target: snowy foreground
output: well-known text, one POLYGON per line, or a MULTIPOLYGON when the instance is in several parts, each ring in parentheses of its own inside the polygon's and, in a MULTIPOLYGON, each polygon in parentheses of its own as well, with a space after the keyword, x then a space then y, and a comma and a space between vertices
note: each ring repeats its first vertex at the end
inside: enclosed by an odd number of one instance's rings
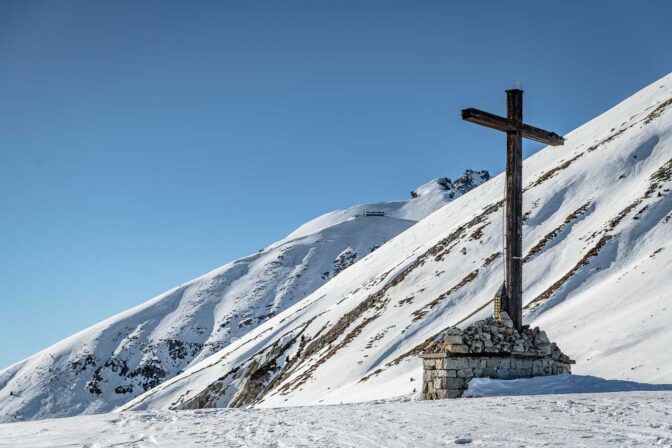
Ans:
POLYGON ((463 445, 480 446, 672 446, 672 392, 622 392, 618 393, 499 397, 434 401, 380 402, 326 406, 262 409, 221 409, 186 411, 151 411, 93 415, 22 423, 0 424, 0 446, 23 447, 81 446, 96 447, 128 446, 132 447, 155 446, 256 446, 317 446, 390 447, 463 445))

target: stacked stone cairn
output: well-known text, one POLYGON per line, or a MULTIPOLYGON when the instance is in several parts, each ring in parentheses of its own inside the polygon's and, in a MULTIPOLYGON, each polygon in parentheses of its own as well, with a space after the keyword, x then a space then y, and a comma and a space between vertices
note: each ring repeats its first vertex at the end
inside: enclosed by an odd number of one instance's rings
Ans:
POLYGON ((519 333, 513 326, 513 322, 504 311, 499 319, 489 318, 474 323, 463 330, 456 327, 452 327, 442 332, 430 343, 421 356, 424 368, 422 399, 427 400, 460 397, 467 388, 469 381, 474 378, 511 379, 564 374, 570 374, 573 361, 560 350, 556 344, 550 342, 545 332, 536 327, 531 329, 526 324, 519 333))

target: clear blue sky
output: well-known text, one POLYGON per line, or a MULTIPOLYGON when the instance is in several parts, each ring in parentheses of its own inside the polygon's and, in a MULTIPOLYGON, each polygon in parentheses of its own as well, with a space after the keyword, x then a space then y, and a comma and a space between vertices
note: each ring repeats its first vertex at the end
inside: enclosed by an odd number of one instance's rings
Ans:
MULTIPOLYGON (((564 134, 672 70, 670 26, 672 2, 508 1, 267 1, 174 2, 164 1, 5 1, 0 6, 0 290, 0 367, 13 363, 83 328, 282 237, 307 220, 326 211, 358 203, 407 197, 410 189, 436 176, 457 176, 466 167, 502 172, 504 161, 504 136, 460 121, 459 109, 471 106, 504 113, 504 89, 521 82, 526 92, 526 121, 564 134)), ((540 147, 526 143, 527 154, 540 147)))

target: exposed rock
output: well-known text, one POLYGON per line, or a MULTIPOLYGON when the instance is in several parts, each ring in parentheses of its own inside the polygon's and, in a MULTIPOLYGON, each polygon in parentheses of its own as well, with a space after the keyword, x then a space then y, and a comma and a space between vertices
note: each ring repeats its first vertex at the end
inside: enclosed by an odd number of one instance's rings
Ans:
POLYGON ((351 249, 349 248, 340 253, 333 262, 334 270, 334 276, 338 275, 342 271, 352 265, 357 260, 358 254, 351 249))
POLYGON ((431 191, 441 191, 446 192, 451 199, 458 197, 487 181, 491 178, 488 171, 484 170, 476 171, 478 170, 466 169, 463 175, 453 181, 446 177, 437 178, 419 187, 411 192, 411 197, 416 198, 424 195, 431 191))
POLYGON ((572 363, 568 356, 563 354, 557 346, 550 342, 545 332, 536 327, 532 329, 525 325, 520 333, 512 327, 512 322, 503 311, 499 319, 489 318, 476 322, 463 330, 453 327, 439 334, 426 349, 424 353, 471 354, 480 354, 487 348, 487 353, 499 355, 509 355, 513 353, 541 357, 550 356, 554 359, 564 363, 572 363))

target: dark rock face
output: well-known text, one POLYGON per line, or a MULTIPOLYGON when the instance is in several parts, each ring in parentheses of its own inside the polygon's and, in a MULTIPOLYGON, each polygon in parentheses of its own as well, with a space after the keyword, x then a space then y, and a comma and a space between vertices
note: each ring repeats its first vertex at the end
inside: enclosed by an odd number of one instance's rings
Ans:
POLYGON ((357 261, 358 254, 350 249, 347 249, 343 252, 334 260, 333 265, 334 276, 338 275, 342 271, 352 265, 357 261))
POLYGON ((98 359, 89 353, 85 353, 74 361, 69 364, 76 377, 92 375, 86 383, 86 390, 92 395, 97 396, 112 391, 116 394, 131 394, 140 390, 144 391, 148 390, 164 381, 168 375, 166 369, 184 366, 200 352, 203 347, 200 343, 187 342, 176 339, 165 339, 155 344, 151 344, 144 348, 144 353, 167 353, 167 357, 163 356, 163 361, 156 358, 140 362, 135 368, 129 368, 129 361, 122 356, 115 355, 104 361, 98 359), (114 387, 108 384, 112 380, 120 380, 124 383, 114 387))
MULTIPOLYGON (((478 170, 466 169, 464 174, 453 181, 449 178, 446 177, 438 178, 432 181, 440 190, 448 192, 451 199, 458 197, 487 181, 490 179, 490 173, 486 170, 476 171, 478 170)), ((416 198, 422 195, 425 188, 431 184, 426 184, 426 185, 415 190, 411 191, 411 197, 416 198)))
POLYGON ((436 183, 441 186, 444 190, 450 190, 453 188, 453 184, 451 180, 447 177, 444 177, 436 179, 436 183))
POLYGON ((486 170, 474 171, 476 170, 467 169, 464 174, 453 182, 453 186, 459 191, 463 194, 467 192, 486 181, 490 180, 490 173, 486 170))

